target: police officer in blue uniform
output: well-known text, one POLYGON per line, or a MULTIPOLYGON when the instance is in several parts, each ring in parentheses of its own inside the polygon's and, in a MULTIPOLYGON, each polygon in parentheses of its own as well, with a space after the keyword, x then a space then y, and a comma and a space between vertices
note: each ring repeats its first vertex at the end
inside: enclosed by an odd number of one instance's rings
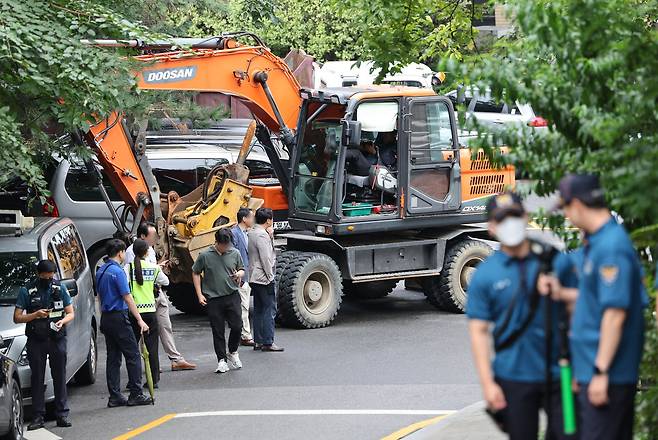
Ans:
POLYGON ((626 231, 612 216, 607 207, 603 191, 596 175, 568 175, 560 183, 560 204, 569 220, 585 234, 585 243, 580 251, 582 260, 578 269, 578 289, 571 289, 552 278, 550 282, 554 298, 575 303, 571 326, 571 347, 575 377, 580 389, 581 431, 583 439, 612 440, 630 440, 633 436, 634 402, 644 341, 644 327, 643 310, 648 304, 648 297, 642 282, 642 269, 638 256, 626 231))
POLYGON ((558 383, 559 369, 557 364, 558 350, 558 337, 551 338, 551 358, 548 363, 546 359, 545 313, 547 305, 555 308, 551 321, 552 335, 557 336, 557 327, 558 305, 539 295, 536 284, 541 265, 540 257, 531 251, 531 243, 527 237, 527 216, 519 196, 511 191, 491 198, 487 206, 489 232, 500 242, 501 247, 478 266, 469 284, 466 311, 474 356, 488 410, 512 440, 537 439, 539 429, 539 412, 546 402, 550 402, 547 439, 574 438, 563 434, 561 401, 558 386, 552 387, 550 396, 547 396, 546 378, 548 373, 554 383, 558 383), (495 356, 492 365, 490 349, 493 336, 495 356), (493 322, 493 332, 489 328, 493 322))
POLYGON ((101 321, 100 328, 105 337, 107 351, 106 370, 107 387, 110 395, 107 406, 111 408, 126 406, 139 406, 152 404, 153 400, 143 394, 141 384, 141 365, 140 354, 138 346, 129 317, 129 313, 133 316, 137 327, 142 333, 148 332, 149 328, 140 315, 131 294, 124 266, 126 248, 125 243, 117 239, 108 240, 106 247, 108 258, 106 263, 98 269, 96 276, 96 283, 101 305, 101 321), (125 358, 128 375, 128 387, 130 391, 128 400, 123 396, 120 389, 120 370, 123 356, 125 358))
POLYGON ((74 312, 70 296, 65 286, 54 280, 56 266, 51 260, 41 260, 37 265, 37 279, 19 291, 13 318, 15 323, 26 323, 27 355, 30 368, 33 411, 33 420, 28 427, 28 431, 44 427, 45 406, 44 397, 45 388, 44 383, 46 369, 46 359, 49 358, 55 396, 55 413, 58 427, 71 427, 68 417, 69 411, 67 401, 66 374, 67 353, 66 325, 74 319, 74 312))

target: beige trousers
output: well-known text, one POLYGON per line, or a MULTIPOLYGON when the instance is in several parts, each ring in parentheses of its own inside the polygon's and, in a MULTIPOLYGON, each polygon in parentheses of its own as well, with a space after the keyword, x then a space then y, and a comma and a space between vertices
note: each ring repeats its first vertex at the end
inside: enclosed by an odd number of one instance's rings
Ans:
POLYGON ((169 314, 169 302, 165 293, 161 291, 156 301, 156 310, 157 318, 160 340, 164 350, 171 362, 176 362, 184 360, 183 356, 177 350, 174 340, 172 325, 169 314))
POLYGON ((249 317, 250 303, 251 289, 249 283, 245 282, 238 290, 240 295, 241 301, 242 330, 241 338, 246 340, 253 339, 252 337, 250 324, 249 317))

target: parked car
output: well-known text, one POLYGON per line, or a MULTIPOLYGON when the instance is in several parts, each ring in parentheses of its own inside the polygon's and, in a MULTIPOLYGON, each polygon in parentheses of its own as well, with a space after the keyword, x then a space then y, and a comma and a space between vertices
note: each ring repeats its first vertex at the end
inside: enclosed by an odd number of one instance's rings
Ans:
MULTIPOLYGON (((0 440, 23 440, 23 422, 24 416, 20 381, 16 363, 0 350, 0 440)), ((0 346, 4 347, 5 343, 0 336, 0 346)))
POLYGON ((445 95, 452 101, 454 106, 461 105, 466 105, 466 117, 474 117, 481 123, 497 126, 503 125, 522 124, 537 127, 547 127, 547 121, 536 115, 531 105, 517 102, 511 104, 502 102, 498 102, 493 99, 489 91, 482 92, 476 88, 461 87, 457 89, 449 92, 445 95))
MULTIPOLYGON (((94 178, 89 174, 82 160, 60 160, 50 182, 51 195, 43 213, 53 216, 65 216, 71 218, 79 231, 85 245, 91 267, 95 270, 105 254, 104 250, 107 240, 111 239, 116 229, 94 178)), ((147 145, 147 157, 163 194, 174 191, 181 195, 187 194, 203 183, 209 171, 216 165, 232 163, 237 159, 239 149, 204 143, 173 142, 155 145, 147 145)), ((253 150, 248 156, 245 165, 250 169, 251 176, 266 178, 273 177, 274 173, 265 154, 253 150)), ((104 179, 104 186, 117 212, 121 213, 125 205, 109 181, 104 179)))
MULTIPOLYGON (((67 327, 68 348, 67 359, 67 381, 75 379, 76 383, 85 385, 94 383, 96 378, 97 356, 96 338, 98 325, 92 275, 83 243, 76 227, 69 218, 35 217, 33 227, 21 226, 22 214, 18 211, 1 210, 0 215, 0 335, 2 339, 0 354, 5 355, 17 364, 19 382, 23 400, 27 404, 31 404, 30 378, 32 374, 28 364, 26 348, 25 324, 14 324, 13 319, 14 308, 19 290, 36 276, 36 262, 46 258, 56 263, 57 268, 56 277, 70 292, 76 317, 67 327)), ((46 381, 46 401, 54 399, 52 379, 48 373, 46 381)))

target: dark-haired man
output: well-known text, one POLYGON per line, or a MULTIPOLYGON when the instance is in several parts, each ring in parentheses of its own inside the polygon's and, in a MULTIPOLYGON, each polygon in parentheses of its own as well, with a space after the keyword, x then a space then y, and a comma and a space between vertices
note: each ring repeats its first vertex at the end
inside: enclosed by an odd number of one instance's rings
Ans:
MULTIPOLYGON (((159 335, 161 344, 171 363, 171 371, 193 370, 196 369, 196 365, 190 362, 186 361, 176 346, 173 334, 173 329, 169 313, 169 302, 166 295, 159 286, 156 286, 156 312, 159 335)), ((154 264, 158 263, 154 247, 158 239, 156 227, 152 223, 142 222, 137 229, 137 238, 141 239, 147 242, 149 248, 146 261, 154 264)), ((128 265, 134 261, 135 257, 132 243, 126 250, 124 265, 128 265)), ((167 262, 164 262, 160 264, 162 266, 167 262)))
POLYGON ((149 405, 153 400, 143 394, 141 384, 141 364, 139 348, 128 315, 129 311, 135 319, 142 332, 149 331, 148 325, 143 321, 135 304, 129 288, 128 280, 123 268, 126 247, 123 241, 116 239, 108 240, 106 247, 108 258, 106 263, 98 269, 96 276, 96 284, 101 304, 101 322, 100 329, 105 337, 107 350, 106 375, 109 394, 108 407, 149 405), (128 387, 130 394, 127 400, 122 394, 120 388, 120 369, 122 361, 122 354, 125 359, 128 372, 128 387))
POLYGON ((571 326, 571 346, 575 378, 580 387, 581 439, 613 440, 631 440, 633 436, 634 404, 644 340, 644 325, 643 310, 648 304, 648 298, 642 280, 642 269, 637 253, 623 226, 617 223, 607 206, 604 193, 596 175, 567 175, 559 184, 560 206, 569 220, 585 234, 581 265, 578 269, 578 289, 567 288, 551 277, 544 277, 543 281, 550 285, 555 298, 575 303, 571 326))
POLYGON ((249 270, 248 239, 248 231, 254 226, 254 214, 250 209, 242 207, 238 210, 237 217, 237 223, 231 230, 234 246, 240 253, 244 265, 245 275, 239 288, 239 292, 241 299, 242 325, 241 345, 248 346, 254 346, 254 342, 252 337, 249 316, 251 293, 251 289, 248 282, 249 270))
POLYGON ((33 420, 28 427, 28 431, 44 427, 45 405, 44 396, 45 388, 44 381, 46 369, 46 360, 48 356, 53 381, 57 426, 70 428, 71 424, 68 420, 69 409, 67 403, 66 372, 67 354, 66 325, 75 318, 71 298, 65 286, 59 284, 54 278, 57 268, 54 262, 42 259, 37 265, 37 278, 27 286, 20 288, 13 317, 14 323, 26 323, 27 356, 31 372, 31 385, 33 409, 33 420))
POLYGON ((267 230, 273 226, 273 211, 269 208, 259 208, 255 215, 256 225, 249 232, 249 243, 248 252, 250 256, 250 271, 249 280, 254 297, 254 330, 255 344, 254 349, 266 352, 280 352, 285 349, 274 344, 274 320, 276 312, 275 283, 274 267, 275 263, 275 254, 272 236, 267 230))
POLYGON ((219 229, 215 234, 215 243, 200 254, 197 258, 192 267, 193 284, 200 304, 206 306, 213 336, 213 343, 218 363, 215 373, 225 373, 231 369, 240 369, 242 364, 238 354, 242 326, 241 311, 241 302, 238 290, 244 276, 244 266, 240 254, 232 245, 232 233, 227 229, 219 229), (228 344, 228 354, 225 334, 225 326, 227 322, 230 329, 228 344))

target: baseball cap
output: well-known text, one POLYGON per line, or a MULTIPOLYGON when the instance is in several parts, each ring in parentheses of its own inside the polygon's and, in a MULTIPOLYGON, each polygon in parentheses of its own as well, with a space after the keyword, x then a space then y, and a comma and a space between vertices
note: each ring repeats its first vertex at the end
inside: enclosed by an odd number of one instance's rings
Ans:
POLYGON ((558 186, 560 198, 555 209, 560 209, 572 202, 576 198, 588 206, 605 206, 605 194, 600 184, 598 176, 593 174, 569 174, 561 179, 558 186))
POLYGON ((38 263, 36 268, 38 273, 51 273, 56 272, 57 268, 54 262, 46 259, 44 260, 40 260, 38 263))
POLYGON ((512 191, 506 191, 490 198, 487 204, 487 214, 489 220, 494 220, 498 222, 502 221, 506 216, 513 216, 520 217, 524 215, 526 211, 524 209, 521 197, 516 193, 512 191))

